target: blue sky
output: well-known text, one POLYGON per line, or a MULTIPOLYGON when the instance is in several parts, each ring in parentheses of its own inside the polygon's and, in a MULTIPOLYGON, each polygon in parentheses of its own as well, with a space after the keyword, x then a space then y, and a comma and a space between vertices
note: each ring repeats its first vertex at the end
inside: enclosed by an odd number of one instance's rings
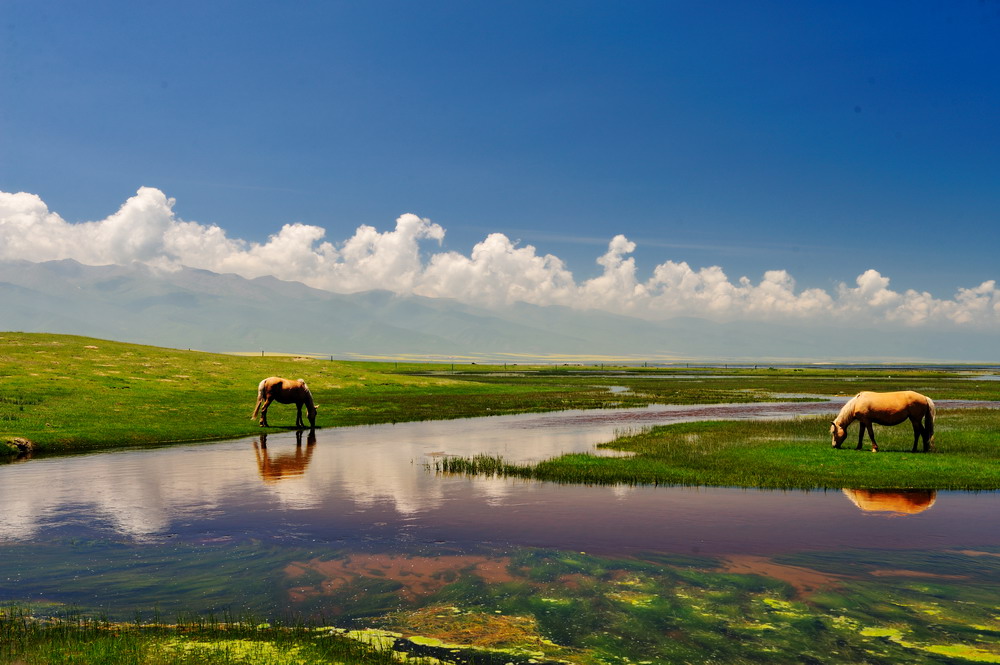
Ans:
POLYGON ((595 261, 618 233, 631 240, 641 277, 666 260, 721 267, 730 280, 786 269, 802 288, 833 289, 874 268, 894 286, 944 297, 1000 275, 1000 3, 990 0, 887 2, 267 2, 51 2, 0 0, 0 191, 34 193, 69 223, 107 218, 143 185, 175 198, 177 217, 223 228, 230 237, 260 243, 292 221, 324 228, 331 243, 342 243, 363 223, 386 231, 403 212, 428 218, 445 229, 443 248, 466 255, 493 231, 559 257, 579 280, 602 273, 595 261))

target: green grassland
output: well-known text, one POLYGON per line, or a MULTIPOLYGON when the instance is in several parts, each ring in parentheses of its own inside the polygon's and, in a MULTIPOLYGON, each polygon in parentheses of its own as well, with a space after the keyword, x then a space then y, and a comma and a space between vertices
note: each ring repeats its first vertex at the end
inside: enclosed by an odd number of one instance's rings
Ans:
MULTIPOLYGON (((260 428, 250 418, 256 399, 256 386, 262 378, 273 375, 306 379, 320 410, 316 425, 326 427, 460 417, 567 408, 598 407, 608 404, 608 390, 587 385, 495 383, 461 380, 438 374, 409 374, 405 371, 430 367, 401 366, 391 363, 334 362, 310 357, 283 356, 251 357, 166 349, 63 335, 0 333, 0 442, 21 438, 33 442, 37 451, 68 451, 197 440, 215 440, 256 434, 260 428)), ((273 405, 269 415, 272 426, 294 425, 294 407, 273 405)))
MULTIPOLYGON (((251 436, 260 430, 250 418, 260 378, 273 375, 307 379, 319 407, 318 426, 327 427, 581 408, 642 406, 653 403, 681 404, 754 402, 775 399, 774 395, 797 395, 793 399, 853 394, 862 389, 885 390, 914 389, 940 399, 1000 400, 1000 381, 978 380, 952 372, 921 369, 710 369, 617 367, 445 365, 345 362, 306 356, 242 356, 174 350, 62 335, 0 333, 0 441, 12 455, 15 439, 28 440, 40 451, 69 451, 251 436)), ((449 459, 438 465, 445 472, 500 473, 567 482, 696 484, 771 487, 900 487, 1000 489, 998 458, 1000 411, 940 411, 934 453, 909 455, 910 427, 878 428, 882 451, 877 456, 830 448, 825 420, 816 418, 788 421, 705 423, 677 425, 634 434, 608 445, 634 454, 627 459, 574 455, 523 468, 493 458, 449 459)), ((277 428, 294 424, 294 407, 274 405, 269 422, 277 428)))
POLYGON ((911 453, 912 434, 908 423, 895 428, 877 428, 881 451, 873 456, 866 437, 864 452, 855 451, 853 445, 835 451, 829 444, 828 419, 812 417, 791 420, 700 422, 655 427, 600 446, 632 454, 618 458, 575 453, 532 465, 510 464, 495 456, 454 457, 435 462, 441 472, 523 477, 560 482, 595 484, 662 484, 728 486, 791 489, 826 488, 1000 490, 1000 411, 993 409, 941 410, 935 440, 939 443, 931 453, 911 453))

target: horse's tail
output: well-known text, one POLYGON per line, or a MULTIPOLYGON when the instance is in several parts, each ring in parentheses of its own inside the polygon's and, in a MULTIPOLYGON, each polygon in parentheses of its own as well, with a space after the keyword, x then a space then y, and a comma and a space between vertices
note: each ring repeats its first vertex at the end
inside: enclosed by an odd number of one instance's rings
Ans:
POLYGON ((936 408, 932 398, 927 398, 928 411, 926 415, 924 425, 926 440, 929 444, 933 442, 934 430, 934 422, 936 414, 936 408))
POLYGON ((252 420, 256 419, 264 400, 264 389, 266 380, 262 380, 258 387, 258 395, 256 404, 253 412, 250 419, 252 420))

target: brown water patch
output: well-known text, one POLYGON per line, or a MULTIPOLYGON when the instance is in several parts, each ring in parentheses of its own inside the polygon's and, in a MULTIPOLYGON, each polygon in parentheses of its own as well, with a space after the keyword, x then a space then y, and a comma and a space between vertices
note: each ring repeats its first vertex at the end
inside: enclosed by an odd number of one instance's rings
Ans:
POLYGON ((918 571, 902 569, 887 569, 883 570, 878 570, 870 571, 869 574, 875 577, 908 577, 949 580, 961 580, 968 579, 967 575, 942 574, 923 571, 918 571))
POLYGON ((1000 553, 974 550, 951 550, 950 552, 959 554, 967 556, 978 557, 1000 557, 1000 553))
POLYGON ((404 600, 413 601, 436 592, 463 574, 474 574, 488 583, 503 583, 515 580, 508 570, 509 558, 494 559, 480 556, 456 555, 425 557, 390 554, 374 554, 370 555, 351 555, 341 559, 327 560, 314 559, 306 562, 292 562, 286 566, 285 573, 292 579, 311 573, 320 575, 323 579, 317 585, 294 587, 289 591, 290 598, 294 603, 319 595, 331 595, 340 589, 361 579, 393 580, 402 586, 399 594, 404 600))
POLYGON ((839 586, 843 576, 821 572, 811 569, 795 566, 776 563, 768 557, 753 555, 738 554, 724 557, 722 568, 724 572, 736 574, 753 574, 780 580, 792 586, 799 597, 807 596, 823 589, 839 586))

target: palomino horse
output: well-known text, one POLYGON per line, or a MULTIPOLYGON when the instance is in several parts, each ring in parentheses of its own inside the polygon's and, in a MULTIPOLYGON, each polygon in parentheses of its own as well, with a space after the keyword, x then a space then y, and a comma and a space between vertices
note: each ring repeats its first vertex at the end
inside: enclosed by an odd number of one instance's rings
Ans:
POLYGON ((872 452, 878 451, 872 426, 874 424, 893 426, 909 419, 913 427, 914 437, 912 452, 917 452, 917 441, 922 438, 924 453, 930 449, 934 431, 935 405, 930 398, 913 391, 904 391, 883 393, 864 391, 858 394, 847 402, 833 421, 831 426, 832 446, 839 449, 847 435, 847 429, 853 421, 858 420, 860 428, 857 450, 861 450, 866 430, 872 443, 872 452))
POLYGON ((295 404, 297 408, 296 428, 304 428, 304 423, 302 419, 302 406, 305 405, 311 429, 315 429, 315 422, 317 410, 310 391, 303 379, 291 380, 278 377, 270 377, 261 381, 258 388, 258 399, 250 420, 255 419, 260 412, 260 426, 267 427, 267 410, 273 400, 283 404, 295 404))

